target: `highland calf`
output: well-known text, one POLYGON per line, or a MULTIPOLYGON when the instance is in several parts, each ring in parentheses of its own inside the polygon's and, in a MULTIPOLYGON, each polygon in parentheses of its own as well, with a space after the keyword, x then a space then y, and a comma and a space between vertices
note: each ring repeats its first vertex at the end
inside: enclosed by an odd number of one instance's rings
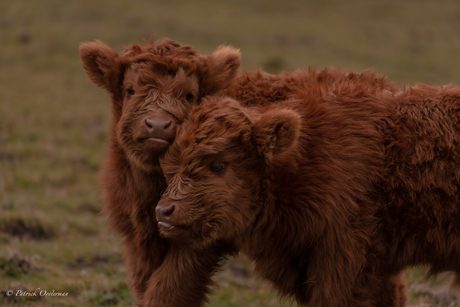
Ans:
MULTIPOLYGON (((357 84, 310 82, 289 99, 275 103, 247 106, 225 96, 210 97, 193 109, 179 129, 177 139, 160 160, 168 186, 156 208, 158 224, 161 234, 171 242, 181 242, 184 249, 182 258, 195 257, 200 250, 205 261, 210 251, 225 254, 218 246, 232 246, 234 252, 242 252, 254 262, 256 273, 271 282, 281 294, 292 297, 302 306, 354 307, 367 306, 404 306, 406 301, 405 287, 402 274, 405 267, 413 265, 429 265, 431 274, 452 270, 458 278, 460 270, 460 88, 452 86, 437 88, 420 85, 400 92, 377 87, 370 89, 369 84, 357 84)), ((209 267, 206 277, 204 264, 198 268, 203 288, 207 286, 215 267, 209 267)), ((194 270, 186 270, 177 262, 181 277, 186 281, 198 273, 194 270)), ((181 306, 170 302, 168 306, 181 306)))
POLYGON ((113 119, 108 138, 108 153, 102 169, 101 184, 104 190, 104 211, 109 214, 109 225, 123 237, 124 256, 132 288, 141 306, 202 306, 210 283, 210 276, 219 266, 219 261, 238 250, 233 243, 226 240, 215 240, 201 248, 175 240, 168 240, 158 234, 155 208, 167 185, 158 161, 176 137, 182 123, 186 119, 192 107, 200 104, 204 97, 223 92, 247 106, 266 106, 278 104, 288 99, 303 99, 306 89, 339 93, 353 88, 363 97, 378 92, 396 93, 396 88, 382 77, 369 72, 345 72, 336 70, 306 71, 270 75, 258 70, 255 74, 244 73, 236 77, 240 61, 240 52, 228 47, 221 47, 209 56, 201 55, 188 46, 183 46, 169 39, 152 42, 144 46, 131 45, 122 53, 117 53, 101 42, 84 43, 80 47, 80 54, 84 67, 92 81, 108 91, 112 99, 112 109, 113 119))
MULTIPOLYGON (((155 282, 166 284, 175 274, 171 271, 157 270, 162 266, 167 267, 169 262, 186 248, 167 241, 159 236, 156 224, 155 207, 167 184, 158 163, 158 158, 175 139, 177 128, 186 117, 192 106, 199 104, 203 96, 217 93, 226 88, 233 82, 240 64, 240 53, 229 47, 221 47, 209 56, 200 55, 189 46, 182 46, 168 38, 145 46, 132 45, 120 54, 101 42, 84 43, 80 47, 80 55, 83 65, 92 81, 109 92, 112 99, 112 109, 113 119, 108 140, 108 154, 102 169, 101 183, 105 191, 105 200, 104 211, 109 213, 109 225, 123 236, 124 255, 132 287, 141 305, 144 305, 144 294, 151 288, 149 296, 159 299, 163 294, 154 286, 155 282)), ((194 286, 194 281, 190 280, 189 290, 201 297, 203 290, 201 285, 194 286)), ((182 285, 174 284, 169 289, 179 297, 182 290, 175 290, 182 285)), ((209 262, 218 262, 221 257, 209 253, 209 262)), ((202 265, 206 257, 200 257, 200 262, 196 266, 202 265)), ((159 302, 156 306, 166 306, 159 302)))

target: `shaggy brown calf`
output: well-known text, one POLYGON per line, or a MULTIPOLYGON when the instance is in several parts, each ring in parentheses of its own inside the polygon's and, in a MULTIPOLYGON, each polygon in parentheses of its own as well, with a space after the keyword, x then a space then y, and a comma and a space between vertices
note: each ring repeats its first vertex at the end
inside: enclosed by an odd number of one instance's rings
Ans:
POLYGON ((106 89, 111 94, 113 119, 108 141, 108 153, 102 169, 101 184, 105 191, 104 211, 109 213, 109 224, 123 237, 124 253, 128 274, 132 282, 132 286, 141 306, 201 306, 207 292, 210 275, 223 257, 234 252, 234 247, 223 242, 215 242, 204 250, 197 250, 175 241, 170 242, 159 236, 154 208, 167 186, 157 160, 175 138, 178 128, 186 117, 191 107, 198 104, 204 96, 213 94, 228 87, 226 92, 246 105, 268 105, 293 97, 297 97, 313 84, 321 84, 322 91, 358 85, 362 95, 378 90, 396 91, 393 85, 386 83, 385 79, 368 72, 360 73, 335 71, 307 72, 302 71, 275 76, 258 71, 253 75, 245 73, 234 80, 240 61, 239 52, 227 47, 221 48, 209 56, 200 55, 190 48, 167 39, 144 46, 133 45, 120 55, 101 42, 85 43, 80 48, 81 58, 90 78, 98 85, 106 89))
MULTIPOLYGON (((113 119, 108 140, 108 154, 102 169, 102 178, 101 183, 105 191, 105 203, 104 210, 109 213, 109 225, 124 237, 123 243, 128 275, 132 281, 132 287, 142 305, 144 301, 143 297, 150 283, 157 282, 167 284, 162 279, 170 279, 174 272, 155 271, 163 264, 167 264, 176 254, 186 248, 167 242, 158 235, 155 213, 155 207, 167 184, 158 163, 158 158, 175 138, 177 128, 186 117, 190 109, 201 101, 202 97, 215 93, 229 86, 235 77, 240 63, 240 53, 230 47, 221 47, 209 56, 200 55, 190 48, 167 39, 145 46, 132 45, 120 54, 101 42, 84 43, 80 47, 80 55, 88 75, 95 83, 108 91, 111 95, 113 119)), ((201 284, 194 287, 192 279, 189 286, 192 292, 202 293, 201 284)), ((150 296, 160 299, 163 294, 152 288, 150 296)), ((182 290, 174 290, 181 285, 171 285, 171 291, 178 293, 182 290)))
MULTIPOLYGON (((452 86, 437 88, 420 85, 397 93, 362 84, 342 84, 328 87, 318 82, 306 85, 296 98, 263 106, 243 106, 231 98, 216 97, 195 107, 181 126, 177 140, 160 160, 168 185, 156 209, 159 228, 163 236, 172 242, 182 242, 184 247, 182 258, 187 260, 189 249, 222 252, 217 246, 232 246, 246 255, 254 262, 256 273, 271 282, 281 294, 294 297, 301 306, 355 307, 364 306, 404 306, 406 299, 402 272, 407 265, 430 265, 432 274, 450 270, 460 274, 460 144, 460 88, 452 86)), ((197 272, 183 270, 180 275, 187 280, 197 272)), ((212 275, 213 267, 208 270, 208 279, 212 275)), ((203 278, 203 285, 210 283, 203 278)))

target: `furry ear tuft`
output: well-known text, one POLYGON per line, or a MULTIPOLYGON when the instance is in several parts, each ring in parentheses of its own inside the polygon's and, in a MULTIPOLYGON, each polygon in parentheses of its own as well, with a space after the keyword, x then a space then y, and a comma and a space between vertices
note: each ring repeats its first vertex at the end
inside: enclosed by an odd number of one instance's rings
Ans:
POLYGON ((262 116, 255 124, 253 128, 253 134, 259 153, 268 159, 289 149, 297 140, 299 136, 301 125, 301 118, 299 114, 292 110, 286 109, 271 109, 262 115, 262 116))
POLYGON ((231 85, 235 78, 238 70, 241 64, 241 56, 240 51, 229 46, 221 46, 211 54, 203 59, 205 64, 201 70, 200 91, 200 95, 201 97, 214 94, 221 90, 225 89, 231 85))
POLYGON ((99 86, 105 89, 109 90, 110 86, 110 77, 115 60, 119 55, 108 46, 100 41, 93 42, 82 43, 79 48, 80 53, 80 57, 82 61, 84 67, 90 79, 99 86))

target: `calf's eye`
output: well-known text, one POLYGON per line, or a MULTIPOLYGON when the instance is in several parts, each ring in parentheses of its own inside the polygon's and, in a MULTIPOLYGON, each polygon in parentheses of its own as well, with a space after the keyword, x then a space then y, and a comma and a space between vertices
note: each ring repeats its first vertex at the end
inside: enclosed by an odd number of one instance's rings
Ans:
POLYGON ((218 173, 222 173, 224 171, 225 167, 226 166, 222 163, 218 162, 211 164, 211 168, 210 166, 211 172, 218 174, 218 173))
POLYGON ((195 97, 192 93, 188 93, 185 97, 185 98, 188 102, 192 102, 193 101, 195 97))
POLYGON ((132 88, 128 88, 127 90, 127 94, 130 96, 134 95, 135 94, 135 90, 132 88))

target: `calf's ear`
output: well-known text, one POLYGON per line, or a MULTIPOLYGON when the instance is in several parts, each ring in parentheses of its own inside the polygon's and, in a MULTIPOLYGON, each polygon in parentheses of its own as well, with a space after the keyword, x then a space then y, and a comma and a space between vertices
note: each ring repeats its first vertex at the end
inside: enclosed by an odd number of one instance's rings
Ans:
POLYGON ((96 41, 94 42, 90 42, 82 43, 79 49, 80 53, 80 57, 82 61, 84 67, 90 79, 99 86, 105 89, 110 90, 110 81, 114 65, 116 59, 119 55, 108 46, 100 41, 96 41))
POLYGON ((200 95, 201 97, 214 94, 221 90, 225 89, 231 85, 236 76, 241 63, 241 56, 240 51, 229 46, 221 46, 211 54, 205 57, 204 58, 203 65, 200 70, 200 95))
POLYGON ((271 159, 272 157, 285 151, 291 147, 297 140, 300 134, 301 122, 301 118, 299 114, 292 110, 286 109, 278 110, 280 109, 272 109, 263 114, 261 118, 255 123, 252 129, 253 136, 259 153, 267 159, 271 159))

